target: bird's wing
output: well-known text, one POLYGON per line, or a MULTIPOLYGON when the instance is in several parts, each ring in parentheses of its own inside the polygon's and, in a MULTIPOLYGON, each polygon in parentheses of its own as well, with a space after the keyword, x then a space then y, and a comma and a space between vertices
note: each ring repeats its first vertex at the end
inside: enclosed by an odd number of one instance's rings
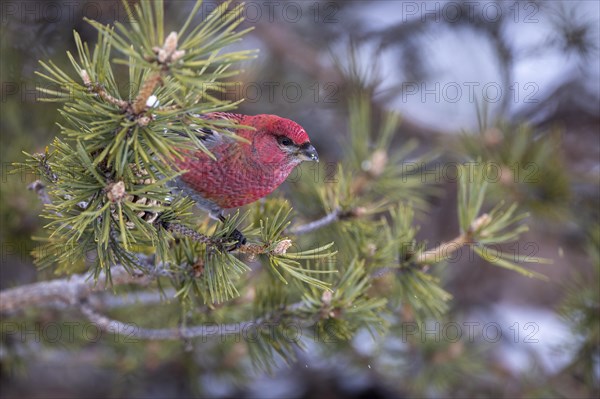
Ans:
MULTIPOLYGON (((222 144, 231 144, 236 141, 229 136, 209 127, 199 127, 195 123, 190 123, 188 126, 204 144, 206 148, 210 150, 222 144)), ((213 113, 198 115, 200 114, 193 114, 192 117, 207 120, 229 120, 235 123, 241 123, 243 119, 243 115, 223 112, 213 112, 213 113)), ((168 130, 181 136, 187 136, 187 132, 174 128, 168 130)), ((227 130, 228 132, 235 133, 233 130, 225 128, 220 130, 227 130)))
MULTIPOLYGON (((228 136, 223 134, 217 130, 206 127, 199 127, 201 128, 192 129, 197 133, 197 137, 203 142, 207 149, 212 149, 223 144, 231 144, 237 141, 228 136)), ((241 123, 243 116, 238 114, 222 112, 215 112, 210 114, 198 115, 194 115, 194 117, 209 120, 229 120, 237 123, 241 123)), ((231 129, 225 129, 230 132, 234 133, 231 129)), ((194 124, 189 126, 193 128, 194 124)))
POLYGON ((240 114, 224 112, 215 112, 211 113, 197 116, 203 119, 214 120, 229 120, 233 121, 237 123, 241 123, 243 119, 244 116, 240 114))

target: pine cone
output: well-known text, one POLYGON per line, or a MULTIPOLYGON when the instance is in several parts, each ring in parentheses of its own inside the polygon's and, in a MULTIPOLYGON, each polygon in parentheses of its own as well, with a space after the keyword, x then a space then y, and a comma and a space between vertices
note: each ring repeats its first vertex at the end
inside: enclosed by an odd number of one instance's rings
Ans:
MULTIPOLYGON (((131 170, 135 176, 139 178, 135 183, 139 185, 149 185, 155 183, 155 181, 145 169, 140 169, 134 164, 130 164, 131 170)), ((153 207, 160 205, 160 202, 157 200, 130 194, 125 194, 124 199, 126 201, 142 205, 153 207)), ((137 211, 137 216, 148 223, 153 223, 158 217, 158 213, 151 211, 137 211)), ((135 225, 133 221, 128 220, 124 223, 128 229, 134 229, 135 225)), ((113 217, 117 218, 114 207, 112 210, 113 217)))

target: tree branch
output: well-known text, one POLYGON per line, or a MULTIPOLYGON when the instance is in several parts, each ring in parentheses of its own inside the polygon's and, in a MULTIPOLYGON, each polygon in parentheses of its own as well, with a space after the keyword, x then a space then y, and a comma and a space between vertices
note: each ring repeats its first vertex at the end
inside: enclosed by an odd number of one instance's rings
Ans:
MULTIPOLYGON (((99 305, 108 308, 118 306, 136 304, 140 299, 143 303, 160 301, 161 297, 156 293, 145 293, 141 296, 137 295, 124 301, 114 301, 113 297, 107 302, 92 296, 93 293, 101 292, 110 287, 104 279, 102 274, 96 282, 83 275, 75 275, 69 278, 30 284, 0 292, 0 313, 10 313, 18 311, 30 306, 52 307, 62 309, 68 307, 77 307, 85 317, 97 327, 104 331, 125 335, 129 338, 135 338, 147 340, 175 340, 201 337, 240 334, 264 323, 275 322, 285 312, 292 312, 304 305, 300 302, 290 305, 259 318, 236 323, 218 325, 214 323, 189 327, 157 329, 150 329, 142 328, 132 323, 126 323, 112 319, 102 314, 95 308, 99 305)), ((116 266, 111 269, 112 281, 112 286, 133 284, 138 285, 146 285, 153 281, 156 275, 137 273, 131 274, 122 266, 116 266)))
POLYGON ((437 247, 433 249, 420 253, 414 261, 420 264, 428 264, 440 262, 446 258, 466 244, 475 243, 479 231, 484 227, 490 224, 492 220, 490 216, 486 212, 472 221, 468 230, 452 240, 441 244, 437 247))
POLYGON ((293 227, 289 232, 295 235, 300 235, 309 233, 327 226, 328 225, 337 221, 348 219, 348 218, 359 217, 365 214, 366 210, 362 207, 358 207, 348 211, 344 211, 338 208, 321 218, 303 225, 293 227))
POLYGON ((151 266, 148 258, 145 263, 148 268, 148 274, 138 270, 130 271, 121 265, 111 266, 111 279, 107 280, 104 272, 95 280, 84 274, 76 275, 66 278, 29 284, 14 288, 0 291, 0 313, 10 313, 22 310, 27 307, 36 306, 56 307, 58 308, 77 305, 93 293, 103 291, 113 286, 134 284, 135 285, 147 285, 159 275, 163 274, 167 270, 153 270, 155 266, 151 266))
POLYGON ((291 234, 299 235, 306 234, 324 227, 339 220, 340 215, 341 211, 338 207, 337 209, 321 218, 303 225, 297 226, 291 229, 291 234))
POLYGON ((111 291, 107 291, 95 293, 89 296, 88 301, 90 305, 99 310, 112 309, 138 305, 148 305, 159 304, 165 301, 165 299, 174 298, 176 293, 175 289, 164 289, 164 291, 138 291, 128 292, 121 295, 115 296, 111 291))
MULTIPOLYGON (((473 221, 469 229, 455 238, 436 247, 418 254, 413 260, 416 264, 421 266, 425 269, 429 267, 429 265, 440 262, 447 258, 466 244, 472 244, 476 242, 474 236, 481 227, 490 223, 490 217, 487 213, 481 215, 473 221)), ((371 277, 375 278, 379 278, 392 271, 400 269, 392 267, 383 267, 385 268, 378 269, 371 273, 371 277)))
POLYGON ((137 115, 141 113, 145 110, 147 106, 147 102, 149 98, 154 92, 156 88, 161 82, 161 77, 159 73, 155 73, 148 77, 144 82, 141 88, 132 105, 133 114, 137 115))
MULTIPOLYGON (((247 333, 254 334, 250 329, 254 328, 258 330, 263 323, 276 323, 278 318, 285 312, 291 312, 303 306, 303 302, 298 302, 254 320, 249 320, 236 323, 226 324, 218 324, 214 323, 187 327, 156 329, 149 329, 111 319, 96 311, 93 307, 86 303, 82 303, 79 308, 83 315, 91 322, 100 329, 104 331, 125 335, 129 338, 136 338, 146 340, 176 340, 215 336, 222 336, 247 333)), ((306 322, 309 320, 300 320, 306 322)))
POLYGON ((453 253, 464 245, 471 241, 470 234, 465 233, 460 235, 452 240, 441 244, 437 247, 423 252, 417 255, 415 262, 419 264, 430 264, 439 262, 448 257, 453 253))
POLYGON ((183 237, 188 237, 194 241, 200 243, 204 244, 208 246, 214 246, 218 244, 213 238, 200 233, 192 229, 178 223, 172 223, 170 222, 165 224, 166 229, 170 232, 183 237))
POLYGON ((109 103, 115 105, 121 109, 126 110, 129 106, 128 102, 117 98, 108 93, 101 84, 94 84, 91 80, 86 70, 81 70, 80 74, 85 85, 90 92, 94 93, 99 96, 104 100, 109 103))

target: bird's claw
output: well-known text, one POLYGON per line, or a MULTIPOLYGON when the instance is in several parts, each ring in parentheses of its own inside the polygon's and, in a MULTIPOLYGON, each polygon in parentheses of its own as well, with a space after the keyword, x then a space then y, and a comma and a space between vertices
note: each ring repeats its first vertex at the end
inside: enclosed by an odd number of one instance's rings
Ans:
POLYGON ((227 237, 228 241, 234 241, 234 244, 225 249, 228 250, 226 251, 230 252, 240 248, 241 246, 246 244, 247 241, 244 235, 237 229, 236 229, 227 237))
MULTIPOLYGON (((245 237, 238 229, 234 229, 232 233, 224 239, 228 242, 234 241, 234 244, 224 249, 228 252, 230 252, 240 248, 243 245, 245 245, 247 241, 245 237)), ((224 215, 220 212, 216 214, 216 218, 218 218, 222 223, 226 223, 226 219, 224 215)))

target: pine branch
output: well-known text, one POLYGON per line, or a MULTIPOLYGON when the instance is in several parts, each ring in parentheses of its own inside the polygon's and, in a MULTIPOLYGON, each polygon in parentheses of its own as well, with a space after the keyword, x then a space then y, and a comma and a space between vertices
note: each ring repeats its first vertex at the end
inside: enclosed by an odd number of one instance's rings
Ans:
MULTIPOLYGON (((211 324, 175 328, 153 329, 142 328, 136 325, 124 323, 115 319, 111 319, 96 311, 93 307, 86 303, 82 303, 79 308, 83 315, 99 329, 117 334, 123 334, 130 338, 136 338, 146 340, 176 340, 196 338, 201 337, 218 336, 220 337, 235 334, 241 334, 246 331, 251 331, 252 328, 258 329, 263 323, 276 323, 278 319, 283 313, 296 311, 303 307, 304 303, 298 302, 253 320, 249 320, 236 323, 219 325, 211 324), (218 327, 218 334, 215 334, 215 327, 218 327)), ((311 324, 315 321, 297 317, 298 323, 303 322, 307 325, 311 324)))
POLYGON ((339 220, 341 213, 341 209, 337 207, 334 211, 328 214, 321 218, 303 225, 297 226, 291 229, 291 233, 297 235, 307 234, 324 227, 339 220))
POLYGON ((472 222, 471 227, 457 237, 447 242, 441 244, 435 248, 421 253, 416 257, 415 262, 419 264, 426 264, 437 263, 449 257, 456 251, 466 244, 472 244, 476 242, 475 232, 479 232, 483 228, 489 225, 493 221, 489 214, 484 213, 472 222))
POLYGON ((218 242, 212 238, 183 225, 176 223, 166 223, 165 226, 169 232, 173 233, 180 236, 187 237, 198 243, 205 244, 211 246, 217 246, 218 242))
POLYGON ((168 231, 182 237, 187 237, 197 243, 203 244, 209 247, 228 252, 238 251, 236 252, 247 254, 253 257, 258 255, 271 253, 275 255, 279 255, 284 254, 291 244, 291 240, 282 240, 286 243, 289 241, 289 245, 283 249, 277 249, 269 250, 268 246, 250 243, 239 245, 233 244, 228 246, 231 240, 224 238, 216 238, 202 234, 188 227, 178 223, 165 223, 165 226, 168 231))
MULTIPOLYGON (((146 293, 140 297, 136 292, 132 298, 113 297, 100 299, 91 295, 119 285, 148 285, 159 275, 167 273, 164 269, 158 269, 149 274, 140 272, 132 274, 119 264, 111 269, 112 281, 111 285, 100 277, 96 283, 85 275, 75 275, 69 278, 62 279, 25 285, 0 292, 0 314, 8 314, 23 310, 30 307, 49 307, 61 309, 68 307, 77 307, 88 320, 104 331, 127 335, 127 337, 148 340, 176 340, 210 336, 215 335, 214 324, 177 328, 151 329, 141 328, 135 325, 108 318, 96 310, 98 306, 110 308, 133 305, 139 303, 157 303, 161 298, 158 293, 146 293)), ((262 324, 276 322, 283 313, 296 311, 305 305, 302 301, 285 307, 259 318, 232 324, 226 324, 218 326, 219 336, 236 334, 262 324)), ((315 320, 309 320, 305 317, 297 316, 297 321, 312 324, 315 320)), ((153 267, 148 262, 147 267, 153 267)))
POLYGON ((303 225, 297 226, 291 229, 290 232, 295 235, 301 235, 310 233, 327 226, 335 222, 348 219, 362 216, 365 212, 365 209, 362 207, 358 207, 348 211, 343 211, 342 209, 338 208, 321 218, 303 225))
MULTIPOLYGON (((160 304, 169 298, 173 298, 177 292, 171 288, 166 288, 162 291, 153 290, 128 292, 117 296, 111 291, 106 291, 93 294, 87 298, 88 303, 96 309, 114 309, 132 306, 144 306, 160 304)), ((53 308, 57 308, 59 306, 52 306, 53 308)))
MULTIPOLYGON (((60 279, 52 281, 31 284, 0 292, 0 313, 6 314, 15 312, 31 306, 60 308, 69 307, 77 307, 88 320, 104 331, 127 335, 127 337, 149 340, 172 340, 185 339, 215 335, 214 324, 177 328, 151 329, 141 328, 135 325, 108 318, 97 311, 98 299, 89 296, 95 292, 103 291, 109 288, 108 284, 99 281, 95 283, 83 275, 76 275, 68 279, 60 279)), ((259 318, 238 323, 218 326, 220 336, 239 333, 268 322, 275 322, 284 312, 293 312, 301 308, 304 304, 300 302, 285 307, 259 318)), ((153 281, 153 276, 140 274, 132 275, 121 266, 115 266, 112 271, 113 286, 133 284, 140 285, 146 285, 153 281)), ((112 298, 107 302, 100 302, 108 307, 125 306, 136 304, 139 297, 135 296, 133 300, 121 301, 113 301, 120 298, 112 298)), ((150 293, 142 298, 142 302, 154 303, 160 297, 155 293, 150 293)), ((306 321, 304 317, 299 322, 306 321)))
POLYGON ((161 82, 161 77, 159 73, 153 73, 149 78, 145 80, 141 88, 132 105, 132 110, 135 115, 142 113, 146 109, 148 100, 153 93, 156 88, 161 82))
POLYGON ((421 253, 416 256, 415 261, 418 264, 428 264, 437 263, 447 258, 464 245, 471 242, 471 236, 470 232, 462 234, 455 238, 447 242, 441 244, 437 247, 421 253))
POLYGON ((93 83, 90 78, 86 70, 81 70, 80 74, 84 84, 89 91, 96 94, 104 100, 109 103, 118 106, 121 110, 125 110, 129 107, 129 103, 126 101, 118 99, 108 93, 102 85, 98 83, 93 83))
POLYGON ((0 291, 0 313, 10 313, 20 311, 30 307, 37 307, 51 304, 55 304, 57 307, 78 305, 82 301, 94 293, 104 291, 114 286, 129 285, 139 285, 144 286, 150 284, 157 276, 169 274, 167 269, 155 268, 150 258, 141 259, 141 266, 146 269, 146 274, 141 270, 130 271, 121 265, 116 265, 111 268, 111 280, 106 279, 105 273, 101 273, 97 280, 91 279, 89 275, 81 274, 66 278, 29 284, 6 290, 0 291))

